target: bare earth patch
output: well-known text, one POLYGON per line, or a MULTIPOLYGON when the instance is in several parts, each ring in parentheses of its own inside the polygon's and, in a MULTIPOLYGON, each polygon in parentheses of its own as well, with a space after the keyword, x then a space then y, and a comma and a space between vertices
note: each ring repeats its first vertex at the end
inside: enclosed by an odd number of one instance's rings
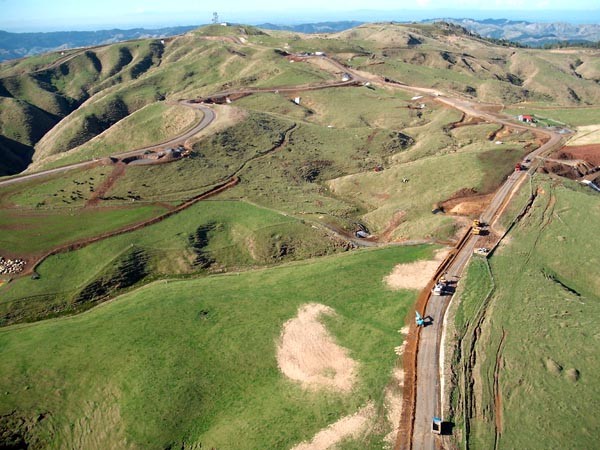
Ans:
POLYGON ((400 368, 395 368, 393 374, 392 380, 385 391, 385 404, 387 420, 393 428, 391 430, 384 439, 391 449, 399 431, 400 418, 402 411, 402 406, 403 394, 402 390, 404 385, 404 371, 400 368))
POLYGON ((394 267, 392 273, 384 277, 384 282, 391 288, 395 290, 404 289, 415 289, 419 290, 425 288, 439 266, 448 253, 449 249, 445 248, 437 251, 433 260, 423 261, 417 261, 412 263, 400 264, 394 267))
POLYGON ((590 125, 586 126, 581 126, 577 127, 577 132, 567 143, 568 146, 579 146, 593 144, 600 144, 600 125, 590 125))
POLYGON ((357 438, 365 431, 375 415, 375 406, 371 403, 369 403, 353 415, 347 416, 339 420, 316 434, 310 442, 304 442, 292 448, 292 450, 325 450, 330 448, 346 438, 357 438))
POLYGON ((332 337, 319 319, 322 314, 332 315, 336 313, 330 308, 321 304, 312 303, 301 306, 296 317, 287 321, 284 325, 277 348, 277 357, 278 365, 283 374, 293 380, 300 382, 305 388, 312 389, 331 388, 344 392, 350 391, 356 381, 357 363, 347 355, 347 350, 335 343, 332 337))

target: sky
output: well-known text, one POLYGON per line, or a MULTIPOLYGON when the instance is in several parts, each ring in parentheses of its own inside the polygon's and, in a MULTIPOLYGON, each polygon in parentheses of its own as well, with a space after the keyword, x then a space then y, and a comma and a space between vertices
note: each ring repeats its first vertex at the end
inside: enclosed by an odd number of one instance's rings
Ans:
POLYGON ((198 25, 211 22, 213 11, 219 12, 220 20, 239 23, 255 24, 267 22, 287 24, 334 20, 355 20, 366 21, 387 20, 406 21, 445 17, 482 19, 493 18, 523 19, 531 21, 566 21, 578 23, 600 23, 600 0, 368 0, 300 0, 295 8, 285 8, 289 2, 268 0, 222 0, 211 2, 204 0, 9 0, 0 0, 0 30, 17 32, 36 31, 91 30, 112 28, 161 27, 180 25, 198 25))

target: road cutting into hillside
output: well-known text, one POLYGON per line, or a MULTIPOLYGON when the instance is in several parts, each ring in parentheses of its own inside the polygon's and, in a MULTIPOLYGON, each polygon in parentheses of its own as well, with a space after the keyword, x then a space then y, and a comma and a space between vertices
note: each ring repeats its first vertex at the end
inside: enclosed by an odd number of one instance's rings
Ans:
POLYGON ((151 152, 161 150, 168 147, 172 147, 184 144, 189 139, 209 126, 215 120, 216 116, 215 112, 207 106, 186 101, 180 101, 181 105, 198 110, 203 113, 202 119, 194 126, 175 137, 159 143, 129 151, 113 155, 110 157, 99 159, 94 159, 29 174, 15 176, 0 182, 0 187, 7 186, 40 178, 50 175, 60 174, 77 169, 89 168, 99 164, 109 164, 112 158, 119 160, 130 157, 142 155, 146 152, 151 152))
MULTIPOLYGON (((401 431, 398 435, 395 449, 434 449, 443 447, 447 436, 436 437, 431 430, 433 416, 442 418, 441 399, 441 377, 444 362, 440 362, 440 344, 444 330, 443 326, 445 313, 451 297, 447 295, 442 296, 426 294, 428 298, 421 313, 423 317, 431 317, 431 323, 426 327, 419 329, 413 324, 409 338, 417 341, 416 353, 410 355, 415 363, 413 382, 417 384, 411 399, 413 407, 403 409, 408 416, 401 418, 401 431)), ((520 171, 512 173, 505 182, 496 192, 490 204, 480 217, 481 221, 493 227, 499 216, 515 193, 526 179, 531 176, 536 168, 534 164, 528 171, 520 171)), ((458 282, 481 237, 469 234, 459 245, 446 263, 445 274, 446 278, 458 282)), ((560 145, 562 137, 558 133, 544 132, 549 138, 547 142, 526 157, 531 160, 540 155, 551 152, 560 145)), ((506 120, 495 121, 510 126, 514 125, 506 120)), ((495 115, 485 114, 490 120, 495 119, 495 115)), ((519 125, 514 128, 524 128, 519 125)), ((407 366, 412 365, 409 360, 407 366)))

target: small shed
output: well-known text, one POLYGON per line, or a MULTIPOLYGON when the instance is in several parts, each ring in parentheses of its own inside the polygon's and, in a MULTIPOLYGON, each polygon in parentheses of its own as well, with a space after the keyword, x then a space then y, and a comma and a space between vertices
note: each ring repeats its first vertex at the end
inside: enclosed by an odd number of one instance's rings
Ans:
POLYGON ((519 115, 518 118, 519 121, 527 123, 533 123, 535 120, 533 116, 531 115, 519 115))

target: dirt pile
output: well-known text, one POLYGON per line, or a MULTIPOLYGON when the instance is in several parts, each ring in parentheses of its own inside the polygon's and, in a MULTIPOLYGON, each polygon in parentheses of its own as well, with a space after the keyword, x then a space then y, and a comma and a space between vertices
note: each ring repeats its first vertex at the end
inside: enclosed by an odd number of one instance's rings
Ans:
POLYGON ((350 391, 355 383, 357 374, 357 363, 348 356, 346 349, 336 344, 324 325, 319 321, 320 315, 332 315, 336 313, 330 308, 321 304, 312 303, 301 306, 296 317, 287 321, 283 326, 276 353, 279 368, 288 378, 300 382, 306 389, 316 389, 329 388, 344 392, 350 391))
POLYGON ((425 288, 437 269, 448 253, 448 249, 442 249, 437 251, 433 260, 419 261, 411 263, 400 264, 394 267, 393 272, 383 278, 389 288, 396 290, 403 289, 415 289, 419 290, 425 288))

